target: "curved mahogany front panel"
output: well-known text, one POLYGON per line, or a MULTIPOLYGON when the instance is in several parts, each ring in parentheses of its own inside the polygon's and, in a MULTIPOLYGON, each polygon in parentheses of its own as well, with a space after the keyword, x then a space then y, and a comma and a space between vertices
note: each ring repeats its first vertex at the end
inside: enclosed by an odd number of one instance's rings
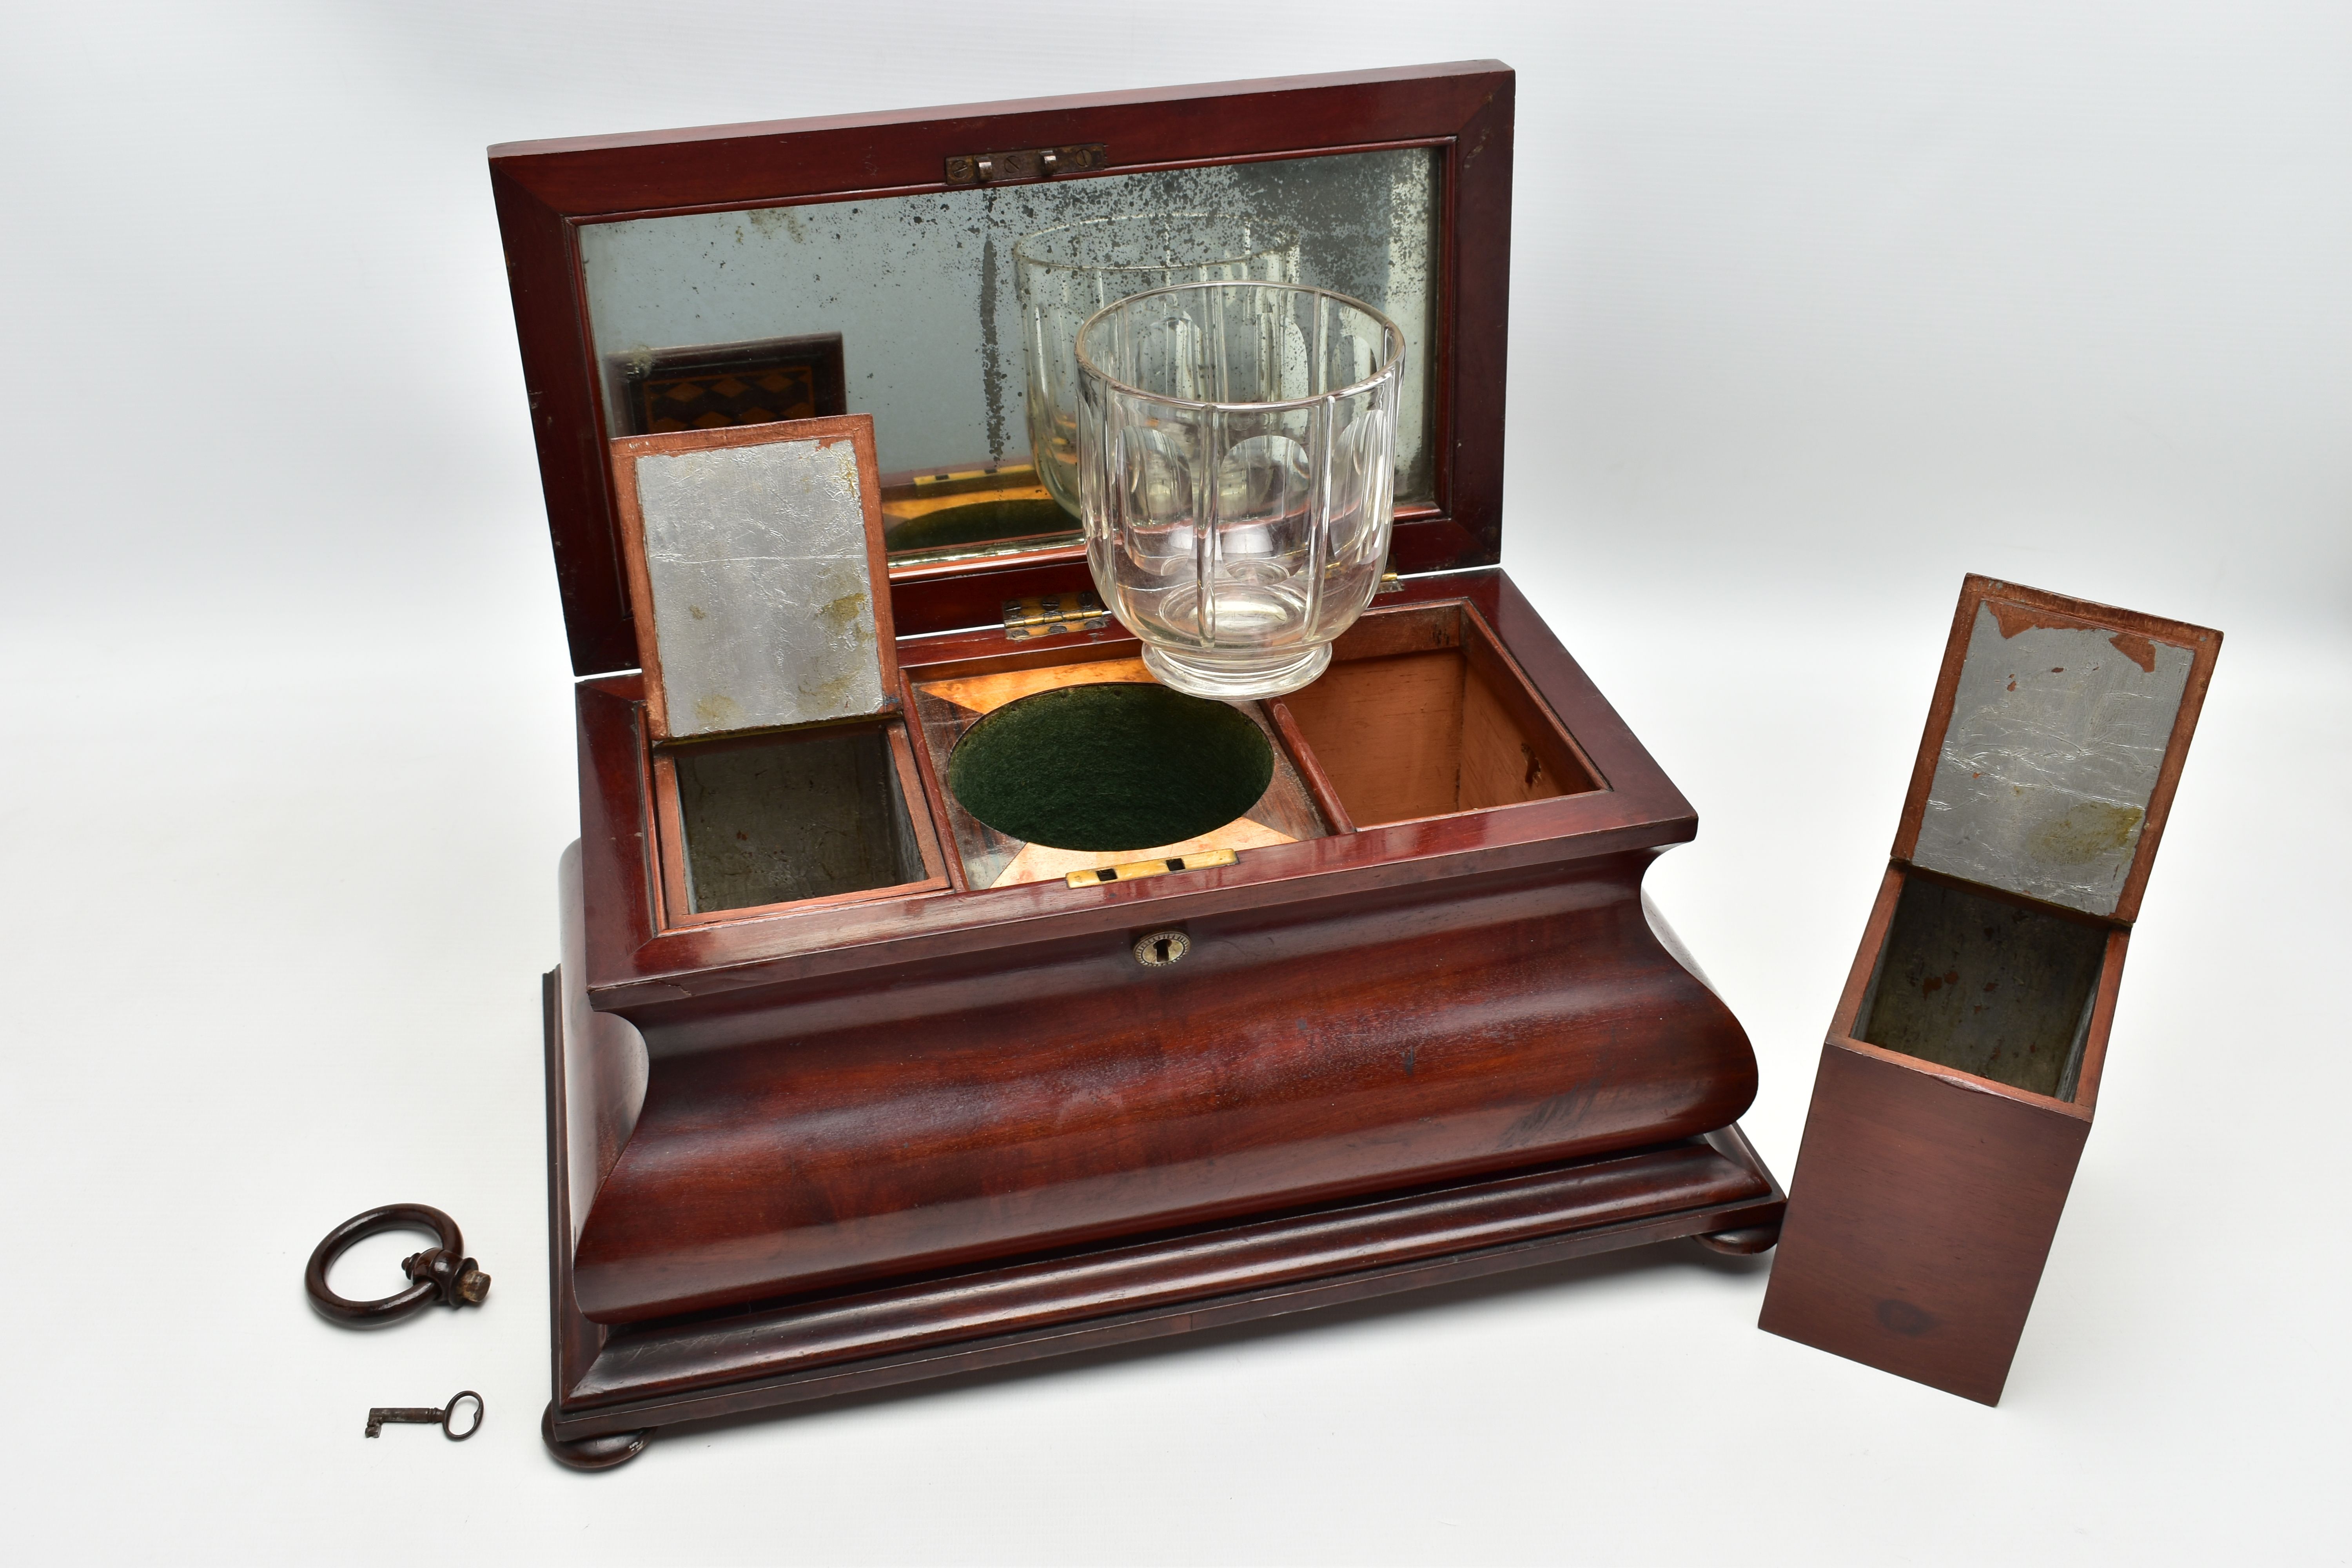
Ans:
POLYGON ((1190 921, 1188 957, 1147 968, 1116 935, 1009 947, 840 985, 639 1015, 653 1060, 641 1118, 585 1221, 574 1260, 578 1304, 594 1321, 624 1322, 950 1268, 1695 1136, 1731 1123, 1755 1093, 1755 1061, 1738 1022, 1654 939, 1639 909, 1643 853, 1400 889, 1381 897, 1190 921))

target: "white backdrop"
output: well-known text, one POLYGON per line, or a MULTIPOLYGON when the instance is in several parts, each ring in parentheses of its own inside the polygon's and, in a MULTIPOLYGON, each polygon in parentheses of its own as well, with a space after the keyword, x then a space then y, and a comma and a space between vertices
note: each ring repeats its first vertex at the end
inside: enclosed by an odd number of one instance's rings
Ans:
MULTIPOLYGON (((2340 1220, 2347 777, 2352 744, 2352 8, 2342 5, 1334 3, 1198 0, 1181 6, 557 3, 121 8, 7 0, 0 8, 0 304, 8 348, 0 610, 15 687, 0 795, 11 1420, 0 1475, 16 1551, 69 1561, 1188 1562, 2343 1563, 2347 1268, 2340 1220), (672 1439, 604 1478, 557 1470, 534 1431, 547 1390, 537 974, 554 960, 553 863, 576 826, 567 666, 482 148, 494 141, 1493 56, 1519 68, 1507 565, 1700 809, 1702 837, 1662 860, 1649 883, 1754 1037, 1764 1082, 1748 1128, 1784 1177, 1792 1164, 1822 1032, 1885 859, 1960 574, 1970 569, 2225 628, 2229 639, 2134 944, 2095 1128, 2002 1406, 1986 1410, 1756 1331, 1766 1268, 1674 1246, 1492 1285, 672 1439), (486 1310, 352 1335, 312 1318, 296 1279, 316 1236, 358 1208, 400 1198, 452 1209, 498 1283, 486 1310), (485 1431, 462 1447, 413 1427, 360 1439, 369 1405, 432 1403, 464 1385, 488 1396, 485 1431)), ((337 1281, 362 1294, 416 1243, 391 1236, 354 1251, 337 1281)))

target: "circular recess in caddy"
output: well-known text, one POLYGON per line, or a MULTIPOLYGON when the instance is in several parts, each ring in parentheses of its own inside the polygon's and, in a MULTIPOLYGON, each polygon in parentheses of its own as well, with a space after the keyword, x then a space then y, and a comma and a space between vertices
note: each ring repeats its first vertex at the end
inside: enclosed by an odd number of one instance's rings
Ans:
POLYGON ((1140 849, 1175 844, 1223 826, 1255 806, 1272 781, 1274 758, 1265 734, 1245 714, 1224 703, 1185 695, 1157 684, 1121 682, 1058 688, 1018 700, 980 720, 958 742, 948 760, 947 788, 976 819, 1008 837, 1055 848, 1099 852, 1140 849))

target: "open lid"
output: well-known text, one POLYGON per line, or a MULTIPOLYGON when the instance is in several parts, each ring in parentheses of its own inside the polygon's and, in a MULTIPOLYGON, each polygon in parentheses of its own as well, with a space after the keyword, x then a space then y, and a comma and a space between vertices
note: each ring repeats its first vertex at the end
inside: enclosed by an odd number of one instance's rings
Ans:
POLYGON ((1894 849, 1895 858, 1968 881, 2126 922, 2135 919, 2221 643, 2219 632, 1971 574, 1966 578, 1894 849))
POLYGON ((898 707, 895 648, 884 575, 872 420, 861 415, 628 437, 611 442, 611 463, 640 666, 646 676, 647 725, 656 742, 795 727, 874 715, 898 707))
MULTIPOLYGON (((1059 232, 1053 262, 1083 261, 1088 224, 1142 216, 1198 229, 1154 254, 1108 258, 1129 274, 1099 281, 1114 299, 1171 266, 1243 266, 1360 298, 1399 323, 1409 338, 1391 566, 1406 574, 1494 563, 1499 560, 1514 79, 1507 67, 1483 62, 499 146, 489 159, 575 672, 629 668, 644 639, 632 623, 609 439, 857 411, 874 416, 887 549, 904 632, 975 624, 974 607, 1041 592, 1041 573, 1084 571, 1076 524, 1036 454, 1068 439, 1039 396, 1034 308, 1046 276, 1017 255, 1023 240, 1059 232)), ((1050 279, 1072 310, 1092 285, 1050 279)))

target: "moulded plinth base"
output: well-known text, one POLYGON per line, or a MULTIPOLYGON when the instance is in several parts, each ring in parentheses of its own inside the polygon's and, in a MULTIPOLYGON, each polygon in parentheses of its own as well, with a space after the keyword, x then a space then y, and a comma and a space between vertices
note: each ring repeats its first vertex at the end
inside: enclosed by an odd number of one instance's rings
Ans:
POLYGON ((563 1064, 562 973, 545 976, 554 1394, 541 1428, 551 1452, 573 1468, 607 1468, 634 1456, 655 1429, 1228 1325, 1688 1236, 1740 1251, 1762 1250, 1780 1226, 1785 1194, 1735 1124, 1704 1137, 1494 1177, 1365 1198, 887 1286, 784 1300, 757 1310, 607 1328, 583 1317, 573 1296, 563 1064))

